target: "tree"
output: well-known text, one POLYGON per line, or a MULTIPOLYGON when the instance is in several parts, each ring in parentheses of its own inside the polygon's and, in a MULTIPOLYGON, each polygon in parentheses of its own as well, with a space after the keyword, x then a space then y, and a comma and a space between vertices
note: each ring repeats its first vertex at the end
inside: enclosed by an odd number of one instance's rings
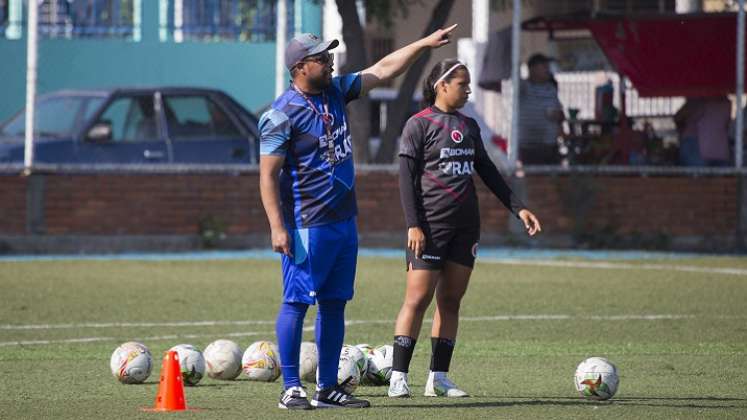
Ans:
MULTIPOLYGON (((406 73, 395 101, 387 109, 387 120, 388 124, 382 138, 381 144, 375 158, 376 163, 391 163, 394 158, 397 141, 404 125, 415 89, 431 56, 431 50, 426 50, 413 64, 406 73)), ((428 24, 423 33, 424 37, 445 26, 455 0, 439 0, 433 10, 428 24)))
MULTIPOLYGON (((430 51, 426 51, 408 70, 396 100, 389 106, 387 116, 388 126, 382 138, 382 143, 374 162, 391 162, 398 137, 405 120, 406 114, 418 82, 430 57, 430 51)), ((343 40, 347 48, 346 62, 341 68, 342 72, 358 71, 371 65, 367 52, 365 35, 355 0, 335 0, 342 22, 343 40)), ((353 122, 350 127, 354 145, 354 158, 357 163, 367 163, 371 161, 369 153, 370 123, 370 101, 366 97, 348 104, 349 118, 353 122)), ((414 0, 364 0, 368 21, 374 21, 386 27, 391 26, 394 18, 401 14, 405 19, 414 0)), ((444 26, 455 0, 439 0, 433 11, 430 22, 424 32, 424 37, 444 26)))
MULTIPOLYGON (((356 1, 346 0, 336 0, 337 8, 342 20, 342 30, 343 40, 347 48, 345 64, 340 69, 342 73, 357 71, 368 67, 368 59, 365 38, 357 8, 356 1)), ((353 144, 354 161, 358 163, 368 163, 370 159, 369 148, 370 126, 370 101, 367 97, 363 97, 358 100, 351 102, 347 107, 353 144)))

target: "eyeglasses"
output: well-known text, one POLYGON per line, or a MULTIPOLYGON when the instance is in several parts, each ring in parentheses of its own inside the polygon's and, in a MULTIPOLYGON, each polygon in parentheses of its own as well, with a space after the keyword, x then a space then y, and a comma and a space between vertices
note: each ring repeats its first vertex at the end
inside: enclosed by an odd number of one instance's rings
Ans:
POLYGON ((333 56, 327 51, 314 55, 306 57, 301 63, 310 62, 315 62, 324 65, 331 63, 333 60, 333 56))

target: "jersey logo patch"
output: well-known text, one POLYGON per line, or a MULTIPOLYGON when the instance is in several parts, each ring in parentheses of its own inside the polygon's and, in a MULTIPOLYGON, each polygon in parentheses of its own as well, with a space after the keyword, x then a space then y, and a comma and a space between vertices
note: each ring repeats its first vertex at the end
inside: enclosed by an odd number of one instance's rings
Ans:
POLYGON ((452 140, 456 143, 461 143, 463 140, 463 135, 461 131, 454 129, 456 130, 452 130, 450 136, 452 140))

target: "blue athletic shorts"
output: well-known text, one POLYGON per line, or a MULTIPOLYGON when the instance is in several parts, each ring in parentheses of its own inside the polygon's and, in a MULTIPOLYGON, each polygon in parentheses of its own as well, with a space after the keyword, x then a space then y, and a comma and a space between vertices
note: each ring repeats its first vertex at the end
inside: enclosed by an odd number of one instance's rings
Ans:
POLYGON ((282 255, 283 293, 283 303, 297 303, 315 304, 317 300, 352 300, 357 258, 358 243, 356 219, 353 217, 343 221, 315 227, 291 230, 293 258, 282 255))

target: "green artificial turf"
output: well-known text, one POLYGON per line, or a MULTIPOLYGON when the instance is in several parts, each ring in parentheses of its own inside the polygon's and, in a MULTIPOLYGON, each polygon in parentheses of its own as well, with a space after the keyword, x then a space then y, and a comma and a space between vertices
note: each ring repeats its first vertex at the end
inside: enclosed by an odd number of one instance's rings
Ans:
MULTIPOLYGON (((473 396, 460 400, 422 397, 430 353, 429 324, 424 325, 410 370, 414 399, 386 399, 386 387, 359 387, 357 395, 371 398, 372 408, 365 410, 343 410, 288 413, 276 407, 281 384, 205 379, 197 386, 186 388, 187 405, 201 410, 181 413, 147 413, 139 410, 154 404, 161 353, 177 343, 190 343, 202 348, 217 338, 231 338, 244 348, 260 338, 275 341, 273 322, 281 288, 278 262, 263 260, 199 261, 64 261, 0 262, 0 418, 110 419, 133 418, 267 419, 282 418, 394 418, 399 419, 540 418, 718 418, 747 418, 747 262, 741 258, 702 258, 659 261, 618 261, 608 267, 597 263, 582 267, 567 267, 479 262, 462 305, 462 320, 451 372, 452 379, 473 396), (620 373, 620 390, 610 402, 592 402, 579 399, 571 380, 577 363, 589 356, 605 356, 617 365, 620 373), (109 357, 119 343, 132 340, 143 341, 154 355, 154 372, 144 385, 120 385, 109 371, 109 357), (735 273, 673 270, 666 267, 735 268, 735 273)), ((355 298, 348 306, 346 343, 390 344, 394 320, 404 295, 404 264, 398 259, 360 258, 355 298)), ((306 318, 310 327, 316 313, 312 308, 306 318)), ((303 338, 314 340, 310 328, 303 338)))

